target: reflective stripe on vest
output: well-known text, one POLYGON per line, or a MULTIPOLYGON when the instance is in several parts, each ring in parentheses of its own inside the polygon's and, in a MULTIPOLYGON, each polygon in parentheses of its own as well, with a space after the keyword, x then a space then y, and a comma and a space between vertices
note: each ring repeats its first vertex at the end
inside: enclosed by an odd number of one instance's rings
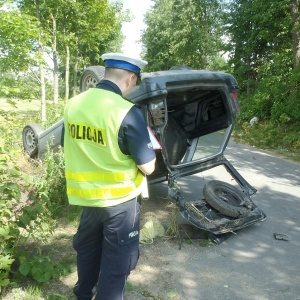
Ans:
POLYGON ((65 172, 66 179, 69 180, 73 180, 78 182, 95 181, 116 182, 121 182, 130 181, 136 176, 137 170, 135 169, 136 170, 131 170, 124 172, 113 173, 95 172, 65 172))
POLYGON ((131 193, 137 188, 140 186, 144 178, 144 174, 143 176, 139 171, 134 182, 129 186, 128 185, 124 186, 121 185, 117 186, 118 185, 107 187, 103 187, 96 189, 88 189, 74 188, 69 186, 67 187, 67 191, 68 195, 73 196, 77 196, 83 199, 95 199, 116 198, 120 198, 125 196, 131 193))

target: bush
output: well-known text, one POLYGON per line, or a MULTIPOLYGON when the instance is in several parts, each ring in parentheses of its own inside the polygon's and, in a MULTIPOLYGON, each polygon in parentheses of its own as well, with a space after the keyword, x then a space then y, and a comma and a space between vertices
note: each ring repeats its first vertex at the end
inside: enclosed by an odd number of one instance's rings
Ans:
POLYGON ((41 165, 41 172, 35 177, 35 181, 34 185, 36 190, 36 195, 41 198, 42 196, 47 203, 48 208, 53 218, 56 216, 58 211, 61 211, 61 207, 68 205, 68 202, 66 190, 66 182, 64 172, 64 160, 63 153, 61 152, 54 153, 48 149, 42 163, 40 160, 39 164, 41 165))
MULTIPOLYGON (((40 247, 48 241, 53 234, 57 224, 56 220, 63 207, 67 207, 66 185, 64 175, 64 162, 62 153, 54 154, 48 150, 44 162, 32 160, 24 156, 22 149, 22 127, 27 123, 23 116, 20 120, 18 113, 6 111, 3 115, 5 122, 1 122, 0 131, 0 295, 5 287, 9 285, 16 268, 25 276, 29 276, 39 282, 44 282, 50 278, 57 278, 67 269, 58 261, 51 263, 49 256, 41 251, 40 247), (28 256, 28 251, 24 251, 29 244, 31 248, 30 253, 36 253, 28 256)), ((49 111, 52 119, 60 119, 62 115, 62 104, 49 111)))
POLYGON ((274 150, 277 152, 295 160, 300 160, 300 134, 299 130, 300 126, 300 121, 286 124, 277 124, 273 122, 269 121, 262 121, 260 120, 251 127, 249 123, 242 120, 238 118, 234 131, 234 139, 238 142, 242 142, 263 149, 274 150))

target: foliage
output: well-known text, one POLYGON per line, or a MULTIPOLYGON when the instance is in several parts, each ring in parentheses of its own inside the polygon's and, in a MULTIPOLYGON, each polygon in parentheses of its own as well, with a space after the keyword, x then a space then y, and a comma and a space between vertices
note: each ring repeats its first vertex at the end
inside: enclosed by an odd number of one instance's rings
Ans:
POLYGON ((16 2, 22 13, 35 17, 38 13, 39 19, 39 24, 42 34, 42 42, 44 46, 44 50, 52 58, 56 55, 60 64, 59 70, 63 78, 68 68, 67 63, 68 55, 70 55, 71 68, 79 65, 80 72, 86 65, 99 64, 101 54, 106 51, 111 51, 110 47, 120 49, 122 41, 120 32, 121 30, 121 22, 128 19, 127 12, 122 12, 122 5, 118 2, 111 4, 106 0, 93 1, 89 0, 83 2, 66 0, 63 1, 59 0, 44 2, 39 2, 28 0, 18 0, 16 2), (56 51, 53 47, 57 45, 56 51))
MULTIPOLYGON (((0 85, 3 87, 0 92, 0 96, 11 97, 19 97, 25 99, 42 98, 42 110, 46 110, 43 105, 45 90, 42 78, 42 73, 46 83, 55 82, 55 88, 46 90, 48 99, 54 98, 54 102, 57 103, 58 88, 57 81, 58 77, 66 81, 73 80, 73 84, 66 84, 64 89, 70 86, 77 92, 78 76, 87 65, 99 64, 101 54, 107 51, 119 51, 124 37, 121 33, 121 23, 130 19, 127 11, 123 11, 123 5, 117 1, 111 4, 108 0, 92 1, 84 1, 58 0, 52 1, 12 0, 1 0, 0 5, 0 85), (72 68, 71 76, 67 76, 70 68, 72 68)), ((69 95, 63 90, 61 94, 69 95)))
POLYGON ((42 293, 41 291, 38 287, 30 286, 25 290, 25 295, 23 296, 24 300, 39 299, 42 297, 42 293))
MULTIPOLYGON (((36 77, 36 71, 32 70, 31 71, 20 73, 13 73, 9 71, 2 74, 0 74, 0 83, 1 87, 0 93, 0 97, 3 97, 13 99, 21 99, 32 100, 40 98, 40 89, 39 82, 36 77)), ((48 93, 47 95, 49 99, 51 97, 50 92, 50 85, 48 80, 46 82, 48 89, 48 93)))
POLYGON ((211 1, 203 0, 199 1, 189 0, 180 1, 176 0, 169 1, 163 0, 156 0, 151 10, 146 15, 145 22, 149 27, 142 33, 142 41, 144 45, 145 59, 149 61, 149 68, 152 70, 166 70, 175 65, 187 65, 196 69, 209 68, 209 63, 219 56, 218 53, 221 49, 221 33, 220 28, 222 16, 220 1, 215 0, 211 1))
POLYGON ((6 287, 9 283, 9 272, 14 259, 13 255, 14 243, 18 240, 19 230, 16 222, 12 221, 16 216, 13 208, 20 200, 20 196, 21 194, 19 185, 14 180, 20 176, 18 167, 16 167, 11 165, 11 159, 15 153, 7 149, 4 142, 4 138, 0 137, 0 293, 1 291, 1 287, 6 287))
MULTIPOLYGON (((228 2, 228 12, 226 16, 226 26, 224 27, 229 37, 227 45, 230 56, 229 62, 234 68, 234 72, 241 87, 241 91, 250 94, 255 92, 258 82, 270 74, 262 72, 266 70, 265 65, 269 66, 276 61, 276 57, 279 53, 283 53, 292 49, 292 42, 289 31, 291 22, 289 7, 290 0, 269 0, 265 1, 255 0, 236 0, 228 2), (261 66, 264 69, 260 70, 261 66)), ((287 72, 292 63, 292 56, 289 57, 290 61, 280 66, 283 72, 287 72)), ((284 54, 287 58, 288 52, 284 54)))
POLYGON ((264 75, 257 85, 255 92, 248 95, 244 93, 240 94, 241 110, 240 118, 248 121, 255 116, 262 120, 270 120, 275 124, 296 122, 300 119, 299 96, 299 69, 292 70, 290 69, 285 72, 281 66, 286 62, 283 56, 278 55, 275 62, 266 64, 258 69, 264 75))
POLYGON ((45 128, 47 128, 63 118, 63 113, 65 104, 63 101, 59 101, 57 105, 53 105, 53 104, 48 102, 47 105, 47 120, 48 120, 44 125, 45 128))
MULTIPOLYGON (((12 201, 16 195, 20 194, 19 187, 11 182, 5 182, 5 181, 1 183, 0 190, 0 196, 1 194, 0 203, 0 293, 1 291, 1 287, 4 287, 8 285, 10 281, 9 278, 9 272, 14 259, 12 254, 12 250, 14 242, 17 238, 18 234, 18 230, 16 224, 9 221, 13 218, 12 205, 12 201)), ((2 162, 0 167, 3 167, 2 162)), ((0 178, 2 179, 2 174, 0 178)))
POLYGON ((23 203, 20 201, 21 197, 21 184, 25 185, 28 189, 30 182, 30 180, 28 176, 20 171, 19 168, 13 165, 13 161, 16 157, 15 151, 7 149, 2 138, 1 141, 0 150, 0 177, 1 181, 0 190, 0 207, 1 205, 0 215, 0 289, 10 283, 9 273, 12 263, 17 257, 18 247, 20 246, 22 235, 26 234, 40 238, 40 235, 36 235, 36 229, 37 227, 41 232, 45 221, 44 217, 46 212, 46 208, 44 204, 36 201, 35 202, 23 203))
POLYGON ((153 8, 148 12, 146 14, 145 18, 145 22, 148 26, 147 30, 143 32, 142 39, 145 54, 144 57, 148 62, 151 67, 151 70, 164 70, 168 69, 176 64, 174 58, 170 52, 171 37, 172 29, 172 23, 171 19, 172 5, 173 1, 165 0, 155 1, 153 8))
POLYGON ((58 262, 54 262, 49 256, 45 255, 37 255, 30 257, 25 252, 24 255, 19 257, 20 263, 19 272, 24 276, 31 275, 34 280, 39 283, 47 282, 53 278, 59 278, 63 275, 69 273, 68 267, 67 269, 65 265, 63 265, 58 262))
POLYGON ((0 67, 1 73, 7 71, 19 71, 17 72, 27 71, 31 66, 35 65, 35 60, 34 56, 38 35, 38 28, 34 17, 32 17, 26 14, 22 14, 14 9, 5 10, 0 8, 0 37, 1 35, 0 44, 0 67))
POLYGON ((264 121, 260 120, 252 126, 250 126, 249 122, 244 121, 238 117, 237 123, 234 130, 234 137, 235 141, 255 146, 262 149, 271 150, 294 160, 300 161, 300 134, 298 130, 294 128, 299 128, 300 124, 299 121, 295 123, 287 124, 275 124, 269 121, 264 121))
POLYGON ((274 84, 278 89, 279 97, 277 96, 272 107, 271 118, 272 122, 277 123, 275 124, 282 123, 287 123, 292 124, 298 122, 300 119, 300 107, 299 103, 300 95, 300 66, 296 66, 298 67, 293 70, 291 70, 290 74, 286 74, 286 76, 282 78, 281 84, 275 83, 274 84))
MULTIPOLYGON (((54 263, 49 261, 49 256, 41 251, 40 247, 37 247, 35 256, 31 256, 22 250, 28 242, 40 244, 46 243, 52 235, 56 226, 56 220, 63 206, 66 207, 67 201, 65 187, 63 157, 61 153, 54 157, 53 153, 48 152, 44 162, 25 162, 21 149, 21 129, 24 125, 24 120, 19 118, 17 112, 6 112, 1 116, 5 118, 5 123, 1 122, 0 131, 0 293, 2 288, 10 284, 11 279, 10 274, 12 268, 19 264, 21 274, 30 276, 39 282, 43 282, 50 278, 56 278, 61 274, 68 270, 60 261, 54 263), (20 161, 31 169, 31 177, 21 170, 20 161), (21 193, 27 196, 21 198, 21 193)), ((61 106, 58 114, 58 106, 53 111, 53 117, 56 114, 61 116, 61 106)), ((12 100, 11 105, 16 105, 12 100)))
POLYGON ((45 199, 43 200, 48 202, 48 208, 53 218, 55 218, 55 215, 60 211, 62 206, 66 206, 68 204, 66 190, 66 185, 64 173, 64 164, 63 153, 59 152, 54 154, 50 150, 46 153, 45 157, 41 163, 42 165, 42 170, 35 179, 34 184, 36 188, 38 196, 45 199))
POLYGON ((179 211, 178 206, 172 203, 169 207, 170 207, 171 211, 170 218, 169 216, 166 232, 166 236, 168 236, 170 238, 179 238, 180 236, 179 228, 177 220, 178 218, 179 211))
MULTIPOLYGON (((240 94, 241 111, 238 123, 239 131, 247 142, 251 144, 253 140, 257 146, 268 147, 276 148, 275 141, 278 147, 297 149, 297 125, 300 118, 299 97, 299 66, 295 65, 295 57, 293 57, 293 45, 299 44, 299 36, 294 32, 290 7, 292 1, 288 0, 264 1, 235 0, 228 2, 226 17, 226 33, 228 37, 227 48, 229 52, 229 63, 240 86, 240 94), (249 120, 255 116, 259 118, 259 124, 249 130, 249 120), (252 135, 263 130, 265 137, 253 137, 252 135), (279 129, 288 127, 291 132, 287 134, 279 129), (282 139, 271 138, 275 135, 282 139)), ((295 27, 299 26, 299 22, 294 17, 295 27)))

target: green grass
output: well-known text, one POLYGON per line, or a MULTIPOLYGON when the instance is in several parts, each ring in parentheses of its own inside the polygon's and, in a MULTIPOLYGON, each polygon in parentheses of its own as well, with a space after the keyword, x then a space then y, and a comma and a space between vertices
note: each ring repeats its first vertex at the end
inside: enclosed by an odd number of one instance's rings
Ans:
POLYGON ((32 101, 16 99, 14 100, 9 100, 4 98, 0 98, 0 108, 5 111, 17 110, 18 111, 28 111, 32 110, 39 111, 40 107, 40 100, 30 100, 32 101))
POLYGON ((39 100, 34 100, 30 101, 24 100, 7 100, 3 98, 0 98, 0 113, 1 111, 0 120, 1 122, 5 122, 7 118, 4 116, 8 113, 13 113, 14 117, 19 119, 28 120, 28 122, 35 122, 39 118, 41 105, 39 100))
POLYGON ((251 128, 248 123, 237 122, 233 133, 234 141, 241 143, 250 145, 256 147, 260 149, 269 151, 284 158, 290 159, 295 161, 300 162, 300 122, 291 124, 274 124, 269 121, 262 121, 257 123, 251 128))

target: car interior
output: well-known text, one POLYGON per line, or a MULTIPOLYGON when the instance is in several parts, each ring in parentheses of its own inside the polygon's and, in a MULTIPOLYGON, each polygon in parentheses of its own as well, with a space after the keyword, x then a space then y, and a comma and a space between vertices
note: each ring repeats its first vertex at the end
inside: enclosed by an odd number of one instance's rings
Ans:
POLYGON ((148 106, 148 120, 149 126, 153 129, 161 143, 164 147, 169 165, 178 165, 183 164, 189 161, 205 157, 204 153, 199 156, 195 155, 201 147, 204 152, 208 155, 212 155, 217 152, 224 141, 224 134, 222 134, 233 122, 227 99, 223 90, 219 89, 204 89, 195 88, 182 91, 169 91, 165 99, 161 100, 153 99, 148 106), (212 136, 214 139, 210 140, 212 136))

